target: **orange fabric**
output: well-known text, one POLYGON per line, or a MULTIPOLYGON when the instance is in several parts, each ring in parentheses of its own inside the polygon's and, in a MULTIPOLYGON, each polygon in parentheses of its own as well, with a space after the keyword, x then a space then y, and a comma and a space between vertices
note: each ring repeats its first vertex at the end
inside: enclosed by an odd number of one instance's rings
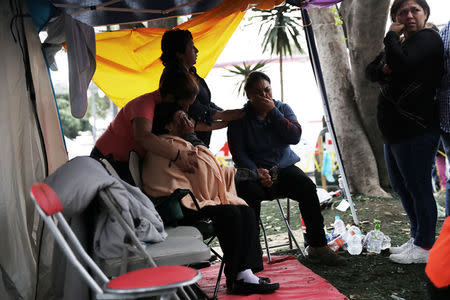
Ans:
MULTIPOLYGON (((205 146, 195 146, 179 137, 164 135, 159 137, 165 139, 176 147, 181 150, 194 150, 198 164, 198 168, 195 173, 191 174, 183 172, 174 165, 170 167, 167 159, 149 152, 148 151, 144 161, 142 173, 143 188, 146 193, 154 197, 158 197, 170 195, 176 188, 186 189, 190 189, 196 197, 200 207, 224 204, 243 205, 247 205, 245 201, 237 196, 234 180, 236 170, 232 168, 220 166, 212 153, 205 146)), ((191 209, 196 210, 196 208, 189 196, 185 196, 181 201, 184 206, 191 209)))
POLYGON ((447 217, 444 223, 439 236, 431 250, 430 250, 428 262, 425 270, 428 277, 434 285, 438 288, 442 288, 446 287, 450 285, 450 217, 447 217))
MULTIPOLYGON (((160 44, 163 33, 168 29, 140 28, 136 29, 127 29, 111 32, 96 33, 96 54, 97 68, 93 80, 117 106, 123 107, 128 101, 158 88, 159 80, 163 67, 159 59, 161 53, 160 44)), ((196 67, 199 75, 204 78, 212 68, 223 49, 245 14, 245 10, 254 7, 265 9, 271 8, 282 3, 282 0, 224 0, 216 7, 176 27, 190 30, 193 35, 194 44, 199 50, 196 67)))

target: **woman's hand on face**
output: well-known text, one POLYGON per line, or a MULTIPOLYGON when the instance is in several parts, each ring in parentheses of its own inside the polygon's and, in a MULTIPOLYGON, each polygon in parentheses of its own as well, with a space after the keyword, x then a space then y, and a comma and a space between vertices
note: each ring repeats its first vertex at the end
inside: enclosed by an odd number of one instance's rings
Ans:
POLYGON ((180 150, 180 154, 177 160, 174 162, 177 167, 182 171, 188 173, 195 173, 195 172, 198 167, 198 163, 195 156, 195 151, 189 150, 180 150))
POLYGON ((194 124, 193 122, 184 111, 177 111, 174 116, 174 120, 179 131, 183 136, 190 133, 194 132, 194 124))
POLYGON ((405 25, 401 23, 395 22, 393 22, 390 26, 389 31, 394 31, 399 37, 402 34, 405 28, 405 25))
POLYGON ((268 170, 263 168, 259 168, 258 171, 260 179, 261 184, 265 187, 271 187, 273 184, 273 180, 272 182, 271 177, 268 170))
POLYGON ((254 96, 254 100, 252 103, 256 104, 257 108, 258 111, 266 113, 270 112, 275 106, 273 99, 267 98, 261 95, 256 95, 254 96))

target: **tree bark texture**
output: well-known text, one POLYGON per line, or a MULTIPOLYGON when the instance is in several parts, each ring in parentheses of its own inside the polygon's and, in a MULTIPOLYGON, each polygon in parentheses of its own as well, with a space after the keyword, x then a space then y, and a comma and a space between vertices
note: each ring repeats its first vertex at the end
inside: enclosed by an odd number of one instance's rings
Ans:
POLYGON ((390 3, 390 0, 366 0, 362 1, 352 0, 347 0, 342 2, 340 9, 340 13, 343 19, 346 30, 349 53, 351 65, 351 80, 354 88, 355 98, 364 129, 371 145, 377 164, 381 187, 389 187, 389 179, 384 158, 383 143, 380 131, 378 129, 376 117, 379 89, 378 83, 372 83, 365 78, 365 68, 378 54, 383 48, 383 40, 386 26, 387 14, 390 3))
POLYGON ((372 149, 362 124, 358 110, 351 78, 351 70, 342 27, 336 26, 334 16, 330 8, 309 10, 323 72, 332 118, 336 132, 336 136, 340 149, 345 170, 350 188, 352 192, 375 196, 386 197, 390 196, 380 187, 377 167, 372 149))

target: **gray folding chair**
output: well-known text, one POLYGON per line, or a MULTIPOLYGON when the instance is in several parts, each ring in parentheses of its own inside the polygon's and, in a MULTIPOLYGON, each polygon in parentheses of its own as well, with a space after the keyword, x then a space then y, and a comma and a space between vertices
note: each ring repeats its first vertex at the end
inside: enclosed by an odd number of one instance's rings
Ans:
MULTIPOLYGON (((280 199, 276 199, 281 215, 285 225, 288 232, 289 239, 289 243, 282 244, 270 246, 269 245, 267 238, 266 231, 263 223, 260 216, 259 222, 262 230, 268 260, 270 264, 271 260, 270 248, 276 248, 288 246, 292 249, 292 245, 291 240, 292 240, 297 248, 303 256, 305 256, 304 249, 303 251, 293 233, 290 224, 289 215, 286 215, 282 206, 280 202, 280 199)), ((288 214, 290 206, 289 203, 290 199, 287 199, 288 203, 288 214)))
MULTIPOLYGON (((146 297, 155 296, 161 299, 178 299, 177 292, 183 292, 183 298, 192 299, 185 291, 180 288, 195 284, 201 278, 201 274, 196 270, 183 266, 161 266, 157 267, 151 256, 147 253, 148 264, 152 267, 142 269, 124 274, 109 280, 83 248, 62 214, 62 206, 56 194, 51 187, 43 183, 36 183, 31 188, 31 197, 34 201, 37 209, 39 213, 49 228, 63 252, 89 286, 94 293, 97 299, 134 299, 146 297), (100 282, 99 284, 82 264, 86 264, 89 269, 100 282), (61 233, 64 232, 66 239, 61 233)), ((130 234, 131 238, 137 248, 142 247, 134 234, 130 234)), ((131 230, 130 226, 126 226, 125 231, 131 230)), ((193 299, 197 299, 194 294, 193 299)))

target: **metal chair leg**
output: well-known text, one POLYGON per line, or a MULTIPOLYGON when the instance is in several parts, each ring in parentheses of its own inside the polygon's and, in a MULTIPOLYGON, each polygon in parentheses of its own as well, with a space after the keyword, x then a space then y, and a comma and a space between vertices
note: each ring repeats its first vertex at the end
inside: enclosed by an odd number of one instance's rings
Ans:
MULTIPOLYGON (((211 247, 210 247, 210 251, 215 255, 221 260, 223 260, 222 256, 216 251, 211 247)), ((217 236, 214 236, 210 238, 206 244, 208 246, 210 246, 211 243, 216 237, 217 236)))
POLYGON ((213 298, 211 299, 217 299, 218 289, 219 291, 220 282, 223 270, 224 265, 224 261, 222 260, 219 270, 219 272, 216 284, 214 291, 213 298))
POLYGON ((269 264, 271 262, 271 258, 270 251, 267 239, 265 228, 263 223, 260 217, 259 220, 260 226, 263 232, 263 234, 266 250, 267 255, 269 264))
MULTIPOLYGON (((287 213, 286 215, 288 224, 290 225, 290 200, 291 199, 287 198, 287 208, 286 206, 287 213)), ((294 248, 292 246, 292 239, 290 235, 288 235, 289 250, 290 249, 294 248)))
POLYGON ((283 219, 284 221, 289 234, 302 255, 305 257, 306 256, 304 252, 299 245, 292 231, 281 204, 279 199, 276 199, 278 205, 283 219))

